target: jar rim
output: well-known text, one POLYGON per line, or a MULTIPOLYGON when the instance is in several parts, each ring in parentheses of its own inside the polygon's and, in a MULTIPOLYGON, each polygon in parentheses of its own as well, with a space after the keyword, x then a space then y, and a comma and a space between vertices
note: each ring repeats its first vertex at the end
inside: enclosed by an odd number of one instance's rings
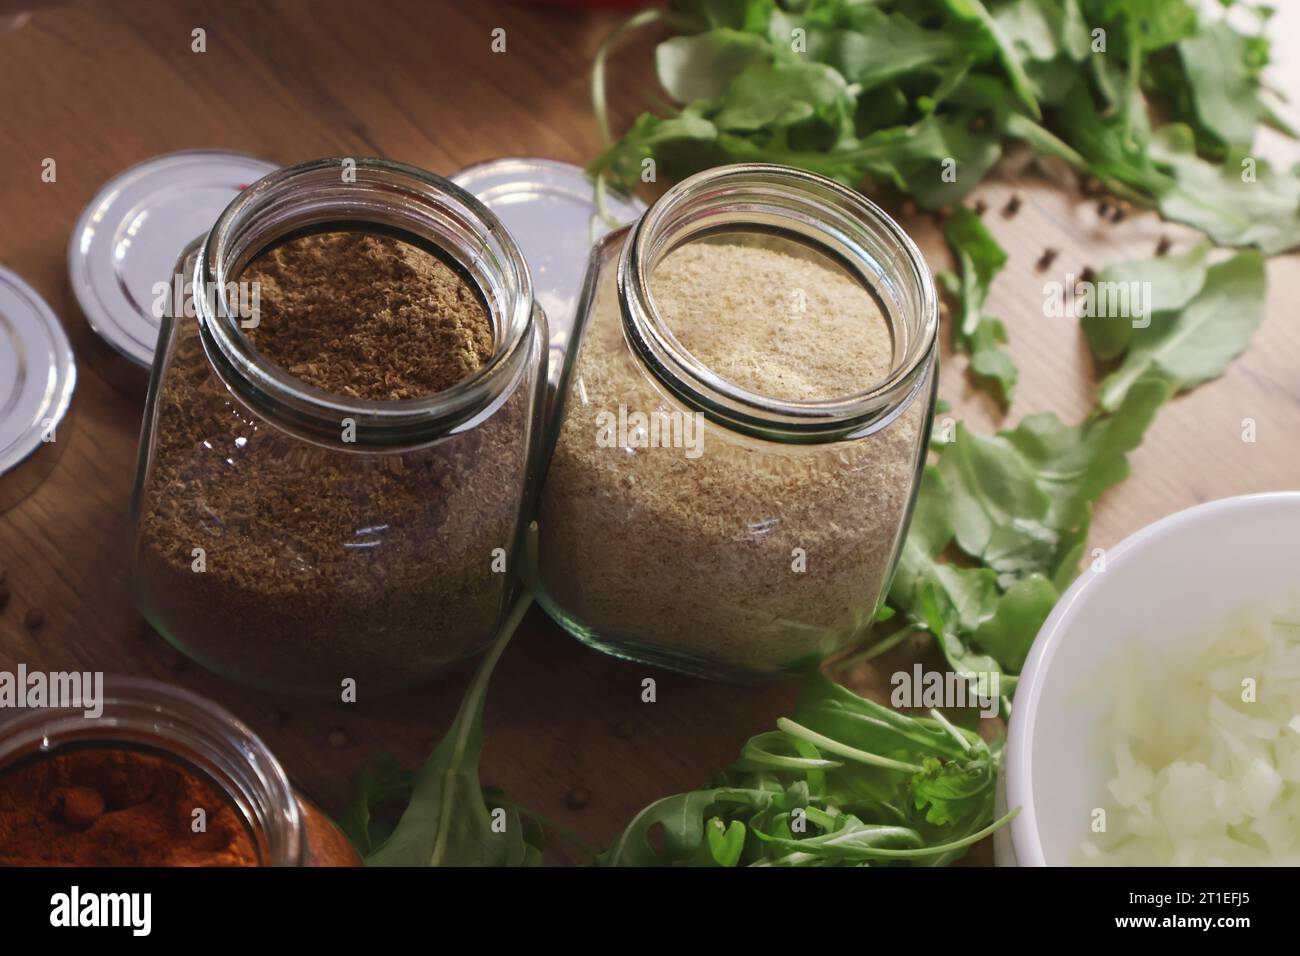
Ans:
POLYGON ((277 169, 246 188, 227 207, 198 247, 191 285, 204 351, 226 387, 274 421, 335 447, 343 418, 355 422, 355 446, 403 446, 422 443, 456 430, 494 410, 525 368, 536 318, 531 275, 520 248, 496 215, 474 196, 449 180, 409 164, 372 157, 331 157, 277 169), (393 401, 353 398, 307 384, 261 354, 246 335, 228 294, 244 265, 275 240, 303 225, 339 220, 395 224, 416 236, 434 241, 474 275, 476 281, 486 278, 492 287, 479 289, 487 298, 496 342, 492 357, 482 368, 446 389, 427 395, 393 401), (292 202, 295 190, 324 189, 320 199, 292 202), (339 175, 344 168, 355 174, 350 182, 339 175))
POLYGON ((224 793, 250 829, 266 864, 274 866, 298 866, 305 851, 304 825, 296 795, 280 762, 250 728, 215 702, 182 688, 146 678, 105 675, 101 715, 90 718, 77 706, 36 708, 0 722, 0 773, 10 760, 81 743, 116 743, 125 748, 144 747, 164 752, 196 768, 224 793))
POLYGON ((625 331, 635 350, 661 383, 680 398, 731 429, 771 440, 810 442, 842 440, 871 434, 901 414, 924 384, 924 374, 937 352, 939 309, 933 276, 918 247, 895 220, 862 194, 819 174, 779 164, 747 163, 715 167, 686 178, 667 191, 633 225, 622 250, 618 270, 619 297, 625 331), (885 314, 897 342, 903 332, 901 355, 897 347, 889 373, 858 393, 821 400, 785 400, 748 390, 712 370, 681 345, 656 307, 649 283, 656 264, 669 252, 691 238, 674 240, 680 232, 699 232, 707 216, 734 206, 737 217, 726 224, 728 229, 752 222, 799 224, 800 237, 815 245, 831 245, 874 292, 875 284, 866 277, 888 278, 866 245, 875 244, 889 257, 914 304, 907 315, 885 314))

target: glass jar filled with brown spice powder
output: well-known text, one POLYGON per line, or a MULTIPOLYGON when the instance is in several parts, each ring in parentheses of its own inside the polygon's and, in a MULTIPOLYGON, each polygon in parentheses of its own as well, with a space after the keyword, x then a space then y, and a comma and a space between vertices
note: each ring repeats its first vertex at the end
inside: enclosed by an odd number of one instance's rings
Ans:
POLYGON ((888 590, 917 490, 935 402, 937 301, 931 275, 916 246, 890 218, 861 195, 815 174, 780 166, 754 164, 714 168, 685 180, 664 194, 636 223, 607 237, 593 252, 568 365, 538 519, 540 600, 552 616, 582 642, 611 654, 715 678, 745 680, 805 668, 858 642, 867 634, 888 590))
POLYGON ((74 706, 28 710, 0 722, 0 866, 359 866, 360 858, 336 826, 291 786, 282 767, 259 738, 233 716, 211 702, 179 688, 145 679, 109 676, 95 715, 74 706))
POLYGON ((531 492, 545 367, 545 319, 533 301, 528 270, 515 243, 490 210, 452 183, 416 168, 377 159, 314 161, 274 172, 245 190, 183 258, 184 310, 163 320, 145 417, 133 507, 134 595, 144 616, 177 647, 215 671, 268 689, 336 696, 354 680, 358 696, 413 682, 485 647, 507 606, 531 492))

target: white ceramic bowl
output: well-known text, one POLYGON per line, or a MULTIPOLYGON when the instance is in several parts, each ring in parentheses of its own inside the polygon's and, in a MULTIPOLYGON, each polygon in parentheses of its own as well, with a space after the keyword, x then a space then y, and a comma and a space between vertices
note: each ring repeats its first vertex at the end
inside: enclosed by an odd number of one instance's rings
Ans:
MULTIPOLYGON (((1300 590, 1300 491, 1228 498, 1200 505, 1159 520, 1107 552, 1102 572, 1090 566, 1069 588, 1039 632, 1024 667, 1013 705, 1006 751, 1006 804, 1023 808, 1010 827, 1011 851, 1020 866, 1071 865, 1088 834, 1089 814, 1109 780, 1108 753, 1099 730, 1113 703, 1106 674, 1133 661, 1133 644, 1140 641, 1159 654, 1167 647, 1171 657, 1205 641, 1214 628, 1245 607, 1293 605, 1300 590)), ((999 862, 1007 862, 1004 842, 999 862)))

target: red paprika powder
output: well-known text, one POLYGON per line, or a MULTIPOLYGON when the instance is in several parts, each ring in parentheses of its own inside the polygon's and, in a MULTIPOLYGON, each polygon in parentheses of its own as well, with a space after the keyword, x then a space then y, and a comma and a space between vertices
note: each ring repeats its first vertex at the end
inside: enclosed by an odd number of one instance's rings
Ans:
POLYGON ((0 776, 0 865, 111 866, 256 866, 260 863, 251 836, 231 805, 206 778, 177 761, 125 748, 80 748, 29 759, 0 776))
POLYGON ((344 836, 328 818, 294 791, 281 765, 250 729, 214 703, 178 688, 143 679, 109 676, 105 681, 101 716, 94 717, 75 707, 33 709, 0 721, 0 865, 242 866, 357 866, 362 862, 344 836))

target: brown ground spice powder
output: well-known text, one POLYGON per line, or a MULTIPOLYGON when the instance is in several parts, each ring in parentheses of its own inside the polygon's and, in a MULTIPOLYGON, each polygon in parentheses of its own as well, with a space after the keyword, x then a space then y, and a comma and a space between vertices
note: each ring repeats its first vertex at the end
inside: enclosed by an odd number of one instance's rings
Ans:
POLYGON ((361 232, 337 232, 312 235, 286 242, 262 254, 247 266, 240 280, 261 283, 260 324, 248 331, 249 339, 269 359, 303 381, 330 392, 368 400, 398 400, 429 395, 444 390, 478 371, 493 354, 492 326, 485 306, 470 285, 434 255, 412 244, 361 232))
POLYGON ((260 864, 252 837, 233 808, 207 779, 180 763, 125 749, 85 749, 27 761, 0 776, 0 866, 256 866, 260 864), (203 832, 194 832, 195 809, 204 810, 203 832))
MULTIPOLYGON (((623 339, 613 267, 606 268, 575 370, 573 387, 547 476, 539 521, 541 576, 551 601, 607 642, 680 655, 739 673, 771 672, 829 654, 866 633, 876 597, 885 586, 916 473, 926 402, 916 399, 892 424, 861 440, 817 445, 780 445, 750 438, 707 422, 700 457, 688 458, 680 448, 600 448, 598 414, 617 412, 620 404, 648 415, 682 408, 632 357, 623 339), (799 552, 806 556, 806 571, 795 571, 799 552)), ((707 241, 684 245, 664 258, 650 278, 655 305, 681 343, 704 363, 743 388, 783 399, 830 399, 862 392, 886 373, 892 361, 891 333, 875 301, 860 284, 823 260, 781 248, 707 241)))
MULTIPOLYGON (((179 322, 158 394, 151 472, 141 497, 136 582, 138 602, 153 623, 208 667, 270 688, 337 695, 342 678, 356 678, 362 694, 411 682, 480 649, 490 638, 506 598, 508 575, 492 571, 492 549, 510 550, 516 538, 525 472, 530 388, 521 384, 484 422, 424 448, 388 454, 318 447, 270 425, 233 398, 209 367, 193 321, 179 322), (205 570, 195 571, 195 548, 203 549, 205 570)), ((490 358, 490 324, 478 297, 455 272, 423 251, 386 237, 326 233, 284 244, 245 271, 264 283, 256 347, 318 388, 369 398, 405 398, 454 384, 490 358)))

